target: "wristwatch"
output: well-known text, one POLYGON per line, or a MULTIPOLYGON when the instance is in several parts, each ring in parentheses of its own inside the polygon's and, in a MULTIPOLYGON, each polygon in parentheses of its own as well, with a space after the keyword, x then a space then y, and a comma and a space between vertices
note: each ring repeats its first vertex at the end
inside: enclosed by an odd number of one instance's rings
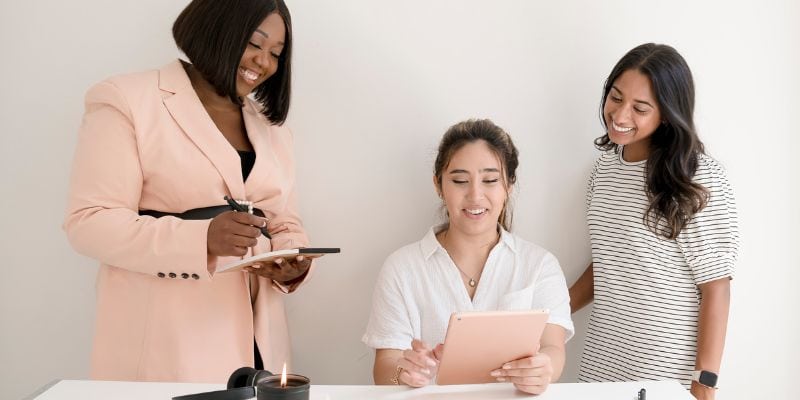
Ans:
POLYGON ((692 373, 691 377, 693 381, 696 381, 702 385, 711 388, 717 389, 716 384, 717 384, 718 376, 716 373, 710 371, 702 370, 697 370, 692 373))

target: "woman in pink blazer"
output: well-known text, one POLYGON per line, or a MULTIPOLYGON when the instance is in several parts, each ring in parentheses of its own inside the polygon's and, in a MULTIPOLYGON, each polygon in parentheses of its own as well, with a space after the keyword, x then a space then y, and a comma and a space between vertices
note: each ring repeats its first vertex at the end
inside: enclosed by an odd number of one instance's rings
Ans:
POLYGON ((190 62, 177 60, 155 70, 114 77, 98 83, 89 90, 73 166, 65 230, 74 249, 101 262, 97 278, 97 307, 91 373, 93 379, 190 382, 224 382, 232 371, 262 358, 266 369, 277 370, 289 359, 290 347, 282 296, 291 292, 309 275, 310 260, 294 259, 241 272, 215 273, 216 267, 246 255, 278 249, 303 247, 309 243, 296 210, 292 135, 283 125, 288 111, 290 90, 291 24, 289 12, 282 0, 193 0, 175 21, 172 35, 190 62), (225 196, 252 203, 266 218, 230 211, 222 212, 225 196), (266 226, 273 236, 270 241, 259 229, 266 226))

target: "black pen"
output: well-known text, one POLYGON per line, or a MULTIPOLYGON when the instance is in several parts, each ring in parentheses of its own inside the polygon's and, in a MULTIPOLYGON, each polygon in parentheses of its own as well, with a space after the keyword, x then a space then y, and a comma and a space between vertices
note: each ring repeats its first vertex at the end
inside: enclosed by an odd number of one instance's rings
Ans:
MULTIPOLYGON (((239 212, 247 212, 252 214, 249 209, 240 204, 236 201, 226 195, 224 199, 233 210, 239 212)), ((259 228, 262 233, 266 238, 271 239, 271 235, 269 234, 267 226, 259 228)))
POLYGON ((646 400, 646 392, 645 388, 642 388, 638 393, 638 395, 637 400, 646 400))

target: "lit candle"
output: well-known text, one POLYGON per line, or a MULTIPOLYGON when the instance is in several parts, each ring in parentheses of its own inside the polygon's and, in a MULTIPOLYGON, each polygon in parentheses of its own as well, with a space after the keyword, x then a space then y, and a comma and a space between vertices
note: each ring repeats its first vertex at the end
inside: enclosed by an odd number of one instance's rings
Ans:
POLYGON ((273 375, 260 380, 257 386, 257 400, 308 400, 310 389, 310 379, 304 376, 293 374, 287 374, 285 362, 283 368, 281 375, 273 375))

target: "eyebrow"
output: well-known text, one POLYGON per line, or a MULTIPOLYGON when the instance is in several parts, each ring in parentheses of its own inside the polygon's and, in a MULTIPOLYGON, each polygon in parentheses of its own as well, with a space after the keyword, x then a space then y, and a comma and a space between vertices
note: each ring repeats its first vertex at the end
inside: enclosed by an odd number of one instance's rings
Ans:
MULTIPOLYGON (((269 35, 265 32, 257 28, 255 29, 255 33, 259 33, 260 34, 266 38, 269 38, 269 35)), ((279 41, 277 44, 281 46, 285 45, 283 41, 279 41)))
MULTIPOLYGON (((499 169, 495 168, 485 168, 480 170, 479 169, 479 173, 483 173, 494 172, 499 173, 500 171, 499 169)), ((459 174, 464 173, 468 174, 469 173, 467 170, 459 169, 455 169, 448 172, 450 174, 459 174)))
MULTIPOLYGON (((634 99, 634 102, 644 104, 652 108, 655 108, 652 104, 644 100, 642 100, 634 99)), ((623 93, 620 89, 615 86, 612 85, 612 89, 617 91, 619 94, 623 94, 623 93)))

